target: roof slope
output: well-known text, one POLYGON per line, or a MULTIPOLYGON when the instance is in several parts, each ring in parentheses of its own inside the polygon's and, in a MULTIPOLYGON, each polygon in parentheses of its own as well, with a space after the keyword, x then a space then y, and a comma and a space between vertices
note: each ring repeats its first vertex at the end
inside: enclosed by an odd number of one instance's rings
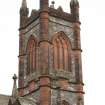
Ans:
POLYGON ((9 100, 10 96, 4 95, 0 95, 0 105, 8 105, 9 100))
MULTIPOLYGON (((11 97, 10 99, 9 97, 8 105, 36 105, 37 104, 36 101, 33 100, 28 98, 23 97, 19 97, 15 98, 11 97)), ((6 105, 7 105, 7 104, 6 103, 6 105)))

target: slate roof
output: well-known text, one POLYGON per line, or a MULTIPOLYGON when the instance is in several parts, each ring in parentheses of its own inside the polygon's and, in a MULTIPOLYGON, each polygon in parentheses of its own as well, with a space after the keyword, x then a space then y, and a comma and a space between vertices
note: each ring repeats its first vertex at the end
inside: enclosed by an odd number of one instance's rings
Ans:
POLYGON ((11 100, 12 105, 14 105, 15 102, 16 104, 17 99, 19 101, 20 105, 36 105, 36 102, 34 100, 23 97, 19 97, 16 99, 15 99, 10 96, 4 95, 0 95, 0 105, 8 105, 9 104, 9 100, 11 100), (15 101, 14 102, 14 100, 15 100, 15 101), (13 102, 13 103, 12 104, 12 102, 13 102))
POLYGON ((0 95, 0 105, 8 105, 9 100, 10 96, 4 95, 0 95))
POLYGON ((36 102, 31 99, 21 97, 18 99, 21 105, 36 105, 36 102))

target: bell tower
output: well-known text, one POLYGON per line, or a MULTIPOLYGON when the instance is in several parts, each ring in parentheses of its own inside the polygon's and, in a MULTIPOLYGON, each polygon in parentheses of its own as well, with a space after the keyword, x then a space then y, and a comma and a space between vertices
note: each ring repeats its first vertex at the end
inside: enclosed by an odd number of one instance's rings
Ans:
POLYGON ((19 85, 18 92, 19 96, 24 97, 31 99, 32 99, 39 105, 84 105, 84 98, 82 74, 81 52, 82 52, 81 48, 80 39, 80 24, 81 24, 79 20, 79 4, 78 0, 71 0, 70 3, 70 9, 71 13, 68 13, 64 12, 61 6, 56 9, 54 7, 54 3, 53 1, 51 6, 49 6, 49 0, 39 0, 40 4, 40 9, 38 10, 32 10, 30 17, 28 14, 29 9, 28 9, 26 0, 22 0, 22 5, 20 9, 20 19, 19 40, 19 74, 18 87, 19 85))

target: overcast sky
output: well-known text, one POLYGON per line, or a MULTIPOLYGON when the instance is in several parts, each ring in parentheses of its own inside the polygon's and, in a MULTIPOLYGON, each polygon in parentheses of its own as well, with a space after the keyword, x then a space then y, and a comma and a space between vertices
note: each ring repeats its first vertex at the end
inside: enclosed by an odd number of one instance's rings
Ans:
MULTIPOLYGON (((105 46, 104 48, 105 42, 105 0, 80 0, 80 9, 81 27, 81 40, 83 52, 82 55, 83 74, 85 86, 84 87, 84 91, 86 92, 85 97, 85 105, 105 105, 104 97, 105 91, 105 81, 104 83, 105 77, 105 46)), ((2 0, 0 3, 0 93, 3 94, 7 94, 11 95, 12 87, 13 83, 12 79, 11 79, 14 73, 18 74, 18 52, 19 34, 18 30, 19 26, 19 8, 21 4, 21 0, 2 0)), ((61 5, 64 9, 64 10, 70 12, 69 3, 70 0, 55 0, 56 4, 56 6, 61 5)), ((38 8, 38 0, 27 0, 28 2, 28 6, 30 9, 34 8, 38 8)))

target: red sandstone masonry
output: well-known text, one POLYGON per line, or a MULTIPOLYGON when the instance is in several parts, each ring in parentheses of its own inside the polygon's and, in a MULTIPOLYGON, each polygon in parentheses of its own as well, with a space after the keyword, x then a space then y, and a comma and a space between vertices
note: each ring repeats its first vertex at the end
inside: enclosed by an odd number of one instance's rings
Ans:
MULTIPOLYGON (((34 45, 35 48, 33 48, 34 51, 33 52, 30 51, 32 50, 32 40, 30 41, 29 49, 29 52, 31 52, 31 55, 33 55, 33 56, 29 57, 30 59, 26 60, 24 56, 19 56, 19 86, 21 89, 19 89, 19 96, 24 96, 25 95, 27 96, 27 94, 31 96, 30 94, 32 93, 33 94, 36 95, 38 91, 39 93, 38 96, 34 96, 38 98, 40 105, 50 105, 53 104, 53 100, 51 104, 51 98, 56 98, 56 97, 58 94, 60 95, 60 93, 58 93, 58 91, 62 91, 62 92, 64 95, 70 95, 71 96, 75 94, 75 97, 77 97, 79 94, 81 98, 83 96, 82 90, 83 91, 83 86, 79 82, 82 82, 82 67, 81 68, 80 23, 79 20, 77 18, 78 15, 79 15, 79 9, 78 6, 75 8, 71 8, 72 10, 71 11, 73 13, 69 14, 69 13, 66 13, 64 11, 61 11, 59 9, 50 8, 48 5, 48 0, 40 0, 40 9, 37 12, 36 10, 33 10, 32 13, 30 17, 25 17, 26 20, 24 24, 24 20, 22 24, 22 26, 20 26, 20 51, 19 55, 21 55, 27 52, 23 52, 23 46, 27 47, 27 45, 25 45, 27 43, 27 38, 29 40, 30 37, 31 37, 31 35, 38 37, 37 45, 34 45), (60 24, 60 23, 57 23, 56 18, 62 21, 62 26, 64 26, 64 28, 65 30, 60 30, 61 31, 56 33, 54 29, 54 35, 52 35, 53 34, 53 32, 49 33, 49 30, 50 28, 57 28, 59 30, 58 28, 62 28, 58 24, 60 24), (69 35, 70 34, 68 30, 66 31, 66 28, 69 27, 73 29, 73 35, 68 37, 67 34, 69 35), (25 75, 25 72, 23 71, 28 70, 25 66, 30 67, 30 72, 25 75), (71 84, 74 86, 75 89, 75 92, 73 92, 73 90, 69 90, 71 84), (31 23, 36 22, 37 19, 37 25, 39 25, 39 27, 33 26, 33 24, 31 23), (27 32, 22 35, 21 31, 27 30, 27 32), (53 21, 50 20, 51 17, 54 17, 56 19, 53 21), (49 23, 53 24, 54 23, 56 26, 54 26, 49 27, 50 24, 49 23), (52 47, 52 53, 50 54, 49 48, 52 47), (71 26, 68 25, 66 26, 65 24, 70 22, 71 26), (70 73, 70 77, 67 77, 67 79, 65 79, 66 78, 66 75, 68 76, 68 74, 70 73), (38 35, 35 35, 36 33, 33 32, 39 32, 38 35), (33 73, 33 74, 35 73, 35 76, 29 75, 33 73), (50 60, 50 56, 52 57, 52 60, 50 60), (26 79, 27 77, 31 77, 29 79, 26 79), (28 32, 33 34, 29 34, 27 35, 28 32), (67 93, 70 91, 70 94, 66 94, 67 93), (74 77, 72 78, 71 73, 74 77), (26 78, 25 78, 26 80, 24 80, 24 78, 26 76, 26 78), (63 25, 63 22, 65 22, 64 25, 63 25), (24 84, 24 81, 27 82, 24 84), (80 94, 78 93, 80 91, 81 93, 80 94), (50 40, 50 37, 51 37, 51 40, 50 40), (31 27, 30 29, 29 27, 31 27), (25 35, 27 35, 26 37, 25 35), (52 35, 52 37, 50 35, 52 35), (73 47, 72 45, 74 45, 73 47), (24 64, 26 65, 24 66, 24 64), (50 67, 49 65, 51 65, 50 67), (60 72, 61 74, 59 74, 60 72), (32 79, 31 81, 30 79, 32 79), (24 85, 26 86, 24 87, 24 85), (66 91, 65 93, 64 91, 66 91), (34 92, 36 92, 35 94, 34 92), (67 34, 66 34, 67 31, 67 34), (25 37, 22 36, 25 36, 25 37), (26 39, 23 39, 26 38, 26 39), (27 61, 28 61, 28 64, 27 61), (73 68, 72 65, 73 65, 73 68), (65 74, 66 71, 66 74, 65 74), (49 74, 52 73, 52 74, 49 74), (58 73, 58 74, 55 74, 58 73), (69 89, 68 89, 69 86, 69 89), (53 37, 54 36, 54 38, 53 37), (34 52, 34 54, 33 53, 34 52)), ((74 97, 67 98, 71 100, 70 98, 74 98, 74 97)), ((76 102, 73 102, 73 104, 76 104, 76 102)), ((78 99, 73 99, 73 100, 78 100, 78 99)), ((25 55, 28 56, 28 53, 25 55)), ((58 101, 58 99, 55 100, 58 101)), ((66 105, 69 105, 69 104, 66 104, 66 105)), ((81 103, 77 104, 78 105, 81 103)), ((28 12, 27 10, 26 12, 28 12)), ((73 87, 71 87, 72 89, 73 87)), ((65 98, 67 97, 65 96, 65 98)))

